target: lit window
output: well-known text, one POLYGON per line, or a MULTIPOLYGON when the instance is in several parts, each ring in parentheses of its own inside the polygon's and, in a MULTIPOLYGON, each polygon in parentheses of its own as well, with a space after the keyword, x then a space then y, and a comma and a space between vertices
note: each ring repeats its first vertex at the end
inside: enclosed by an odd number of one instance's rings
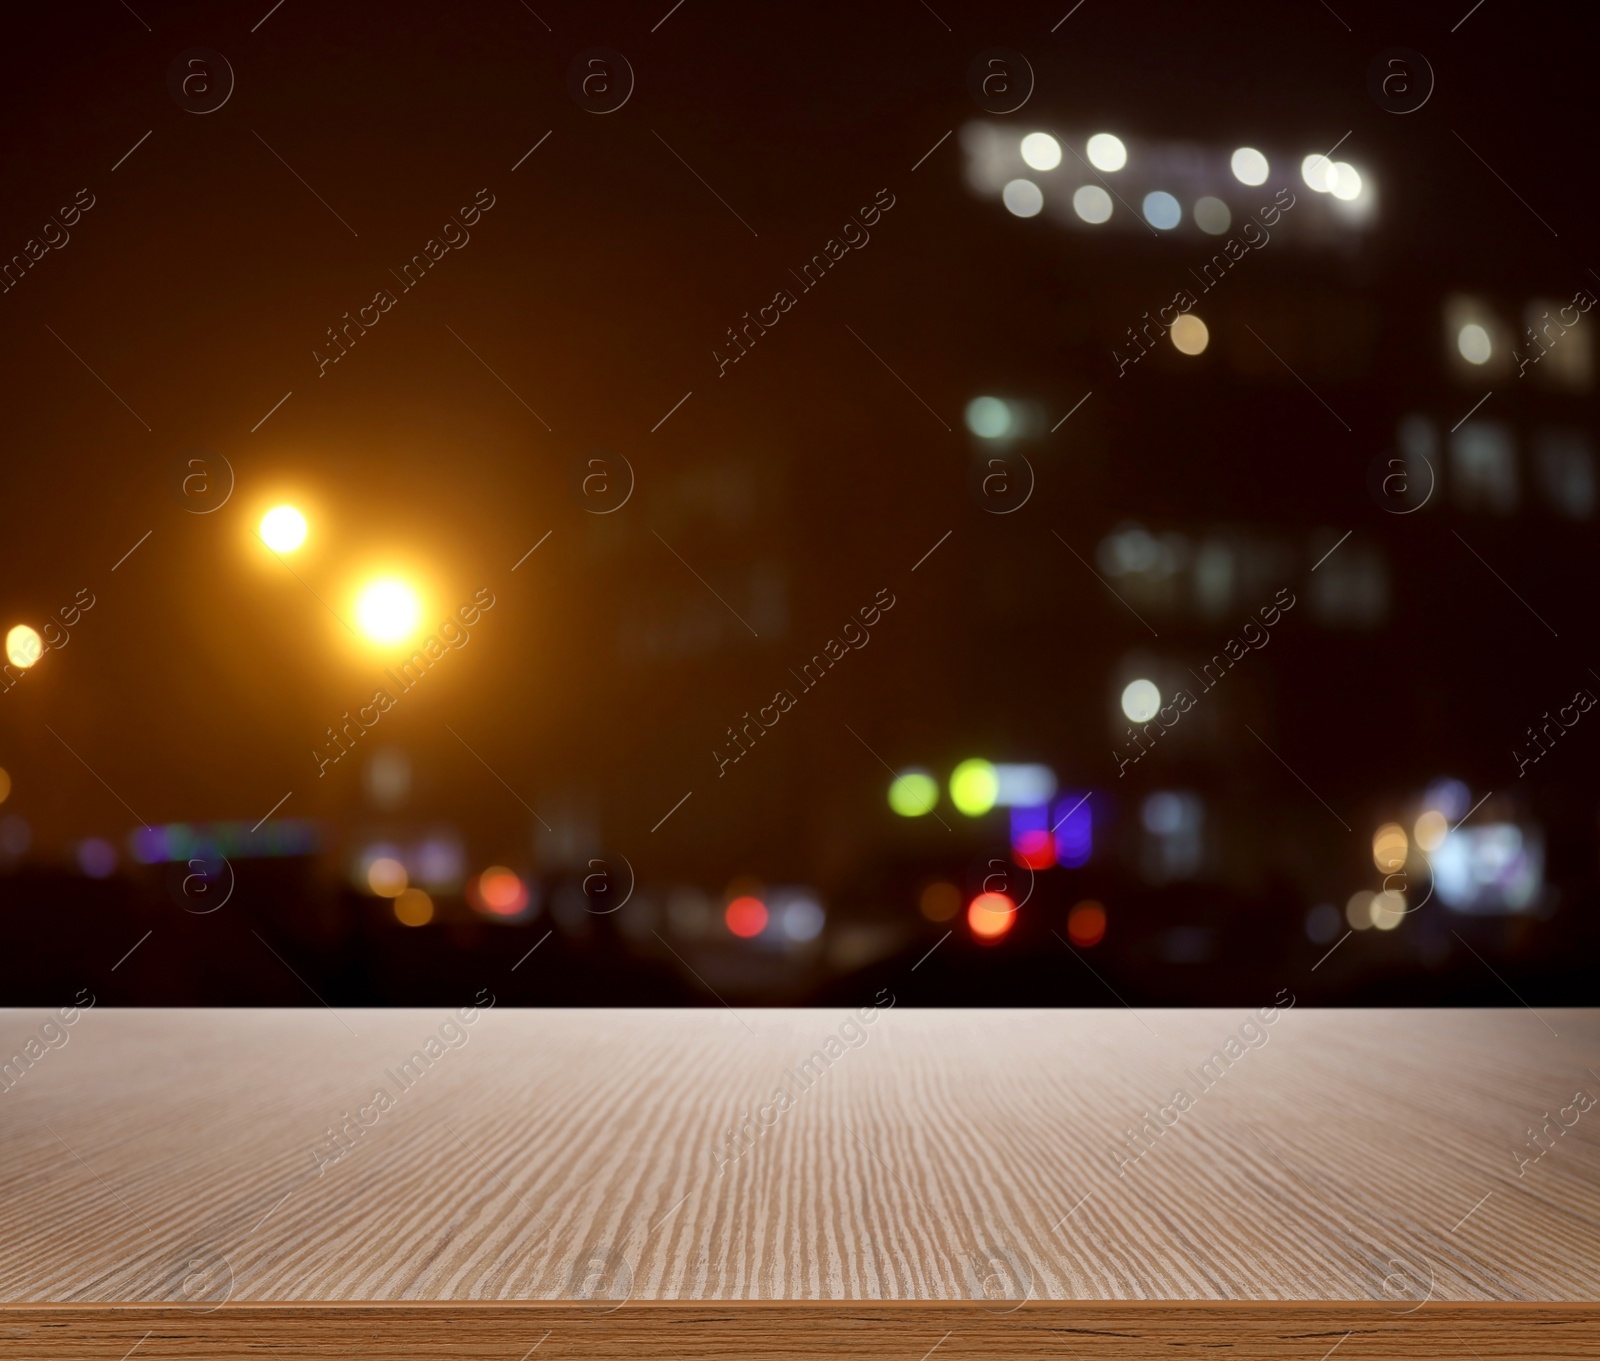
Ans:
POLYGON ((1518 482, 1511 435, 1506 427, 1493 423, 1469 422, 1450 436, 1450 469, 1453 494, 1458 504, 1466 509, 1506 514, 1514 509, 1518 499, 1518 482))
POLYGON ((1579 519, 1587 518, 1593 513, 1596 497, 1596 483, 1593 454, 1588 437, 1580 432, 1540 430, 1535 436, 1535 464, 1543 493, 1551 505, 1565 515, 1579 519))
POLYGON ((1086 150, 1089 161, 1096 169, 1106 172, 1114 172, 1123 168, 1127 160, 1126 148, 1120 139, 1109 133, 1098 133, 1088 139, 1086 150))

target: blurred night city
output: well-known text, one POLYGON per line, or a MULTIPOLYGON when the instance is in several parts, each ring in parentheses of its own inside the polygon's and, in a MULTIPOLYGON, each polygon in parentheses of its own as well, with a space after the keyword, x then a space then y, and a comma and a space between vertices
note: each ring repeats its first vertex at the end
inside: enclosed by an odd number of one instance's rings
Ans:
POLYGON ((399 1006, 449 1001, 486 985, 509 1005, 718 1007, 831 1003, 889 990, 900 1005, 1095 1007, 1254 1004, 1281 991, 1323 1006, 1592 1004, 1600 893, 1596 408, 1593 16, 1576 5, 1310 3, 1249 12, 1167 4, 1137 18, 1100 0, 1006 7, 938 0, 793 8, 701 3, 271 6, 110 1, 12 14, 5 53, 0 590, 0 1001, 42 1006, 87 988, 105 1005, 399 1006))

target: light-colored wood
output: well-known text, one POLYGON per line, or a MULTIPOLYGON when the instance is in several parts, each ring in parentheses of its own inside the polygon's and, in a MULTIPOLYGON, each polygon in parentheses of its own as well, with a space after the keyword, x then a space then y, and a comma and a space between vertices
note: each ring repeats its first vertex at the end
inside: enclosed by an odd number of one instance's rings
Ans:
MULTIPOLYGON (((435 1355, 519 1356, 540 1337, 598 1358, 653 1337, 681 1357, 833 1350, 915 1361, 947 1331, 943 1353, 1022 1357, 1063 1344, 1081 1354, 1138 1357, 1208 1327, 1241 1355, 1320 1355, 1353 1328, 1340 1356, 1438 1354, 1447 1324, 1487 1360, 1536 1337, 1544 1357, 1600 1352, 1600 1108, 1579 1109, 1600 1092, 1600 1011, 1270 1011, 914 1011, 867 1009, 650 1011, 81 1010, 0 1095, 0 1355, 117 1355, 150 1330, 140 1354, 272 1355, 247 1330, 290 1354, 435 1355), (737 1157, 726 1136, 747 1111, 772 1120, 737 1157), (1127 1131, 1151 1114, 1142 1157, 1127 1131)), ((0 1062, 46 1025, 45 1012, 0 1012, 0 1062)))

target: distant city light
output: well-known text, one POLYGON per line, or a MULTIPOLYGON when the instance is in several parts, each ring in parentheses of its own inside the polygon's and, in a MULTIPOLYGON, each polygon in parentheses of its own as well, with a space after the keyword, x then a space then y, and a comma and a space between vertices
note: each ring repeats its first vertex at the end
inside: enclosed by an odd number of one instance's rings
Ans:
POLYGON ((968 925, 976 938, 985 943, 991 943, 999 939, 1012 929, 1016 914, 1016 905, 1010 897, 1001 893, 987 892, 976 896, 969 905, 967 916, 968 925))
POLYGON ((965 421, 970 432, 982 438, 991 439, 1003 438, 1012 428, 1013 418, 1008 404, 1001 399, 991 396, 979 396, 968 403, 965 409, 965 421))
POLYGON ((1096 945, 1104 938, 1107 921, 1106 911, 1102 904, 1093 900, 1085 900, 1075 905, 1069 912, 1067 922, 1068 936, 1073 944, 1082 948, 1088 948, 1096 945))
POLYGON ((1460 354, 1468 362, 1475 365, 1482 365, 1488 362, 1492 354, 1492 344, 1488 331, 1480 324, 1473 322, 1460 327, 1457 338, 1457 346, 1460 354))
POLYGON ((1042 132, 1033 132, 1022 138, 1020 148, 1022 159, 1030 168, 1040 171, 1047 171, 1055 168, 1060 164, 1062 157, 1061 147, 1053 136, 1042 132))
POLYGON ((1209 332, 1204 322, 1192 313, 1184 313, 1174 319, 1169 329, 1169 337, 1176 350, 1186 355, 1195 356, 1204 352, 1209 344, 1209 332))
POLYGON ((955 917, 961 908, 961 893, 955 884, 945 881, 935 881, 925 886, 919 897, 919 910, 922 916, 933 922, 943 922, 955 917))
POLYGON ((1011 846, 1014 860, 1018 865, 1037 871, 1053 867, 1057 861, 1056 848, 1050 828, 1048 806, 1041 804, 1013 806, 1010 813, 1011 846))
POLYGON ((1417 818, 1413 830, 1414 838, 1419 849, 1424 852, 1433 852, 1444 842, 1449 830, 1449 823, 1443 814, 1436 809, 1428 809, 1417 818))
POLYGON ((1019 178, 1007 182, 1002 191, 1002 200, 1005 206, 1013 215, 1023 218, 1030 218, 1037 215, 1043 209, 1043 195, 1039 187, 1030 180, 1019 178))
POLYGON ((994 766, 996 789, 994 803, 999 806, 1012 807, 1023 805, 1043 805, 1055 792, 1057 783, 1055 773, 1047 766, 1034 763, 1007 763, 994 766))
POLYGON ((1162 230, 1169 230, 1178 226, 1182 218, 1182 211, 1177 199, 1172 195, 1164 191, 1153 191, 1145 196, 1142 206, 1143 214, 1150 225, 1162 230))
POLYGON ((1156 715, 1161 702, 1160 690, 1148 679, 1140 678, 1132 681, 1123 689, 1121 696, 1121 707, 1127 718, 1134 722, 1147 722, 1156 715))
POLYGON ((1333 939, 1339 932, 1343 925, 1343 918, 1338 908, 1331 903, 1320 903, 1309 910, 1305 918, 1304 929, 1309 940, 1317 944, 1325 944, 1333 939))
POLYGON ((1058 863, 1067 868, 1080 867, 1090 859, 1093 848, 1093 821, 1090 798, 1084 793, 1066 792, 1058 799, 1052 811, 1053 836, 1058 863))
POLYGON ((397 859, 389 857, 378 857, 369 864, 366 875, 368 885, 372 893, 380 897, 397 898, 408 886, 408 876, 404 865, 397 859))
POLYGON ((434 904, 429 895, 419 888, 409 887, 394 897, 393 912, 398 923, 410 927, 420 927, 431 921, 434 915, 434 904))
POLYGON ((109 877, 115 870, 118 859, 117 852, 109 842, 99 838, 89 838, 79 844, 76 856, 80 870, 89 878, 102 879, 109 877))
POLYGON ((1381 873, 1391 873, 1404 865, 1409 847, 1407 835, 1402 826, 1391 822, 1382 826, 1374 833, 1372 843, 1372 854, 1375 866, 1381 873))
POLYGON ((495 916, 512 917, 520 915, 528 906, 530 898, 528 887, 515 872, 503 866, 490 866, 468 885, 468 901, 479 910, 495 916))
POLYGON ((1123 168, 1127 160, 1126 148, 1120 139, 1110 133, 1097 133, 1089 138, 1086 145, 1086 154, 1092 166, 1101 171, 1114 172, 1123 168))
POLYGON ((1393 930, 1401 924, 1406 914, 1406 902, 1404 894, 1396 890, 1384 890, 1374 895, 1369 906, 1369 915, 1373 926, 1382 931, 1393 930))
POLYGON ((732 934, 742 939, 748 939, 757 936, 766 928, 769 918, 767 907, 759 898, 747 895, 735 898, 727 906, 724 913, 725 924, 732 934))
POLYGON ((1196 201, 1193 212, 1196 224, 1203 231, 1211 235, 1221 235, 1227 232, 1231 224, 1231 213, 1225 202, 1213 196, 1205 196, 1196 201))
POLYGON ((1345 916, 1350 927, 1358 931, 1363 931, 1373 926, 1372 905, 1375 895, 1371 891, 1363 890, 1352 895, 1347 901, 1345 916))
POLYGON ((1301 165, 1301 174, 1306 185, 1316 192, 1323 193, 1332 191, 1334 180, 1334 164, 1323 154, 1311 154, 1303 158, 1301 165))
POLYGON ((1077 216, 1086 223, 1097 225, 1108 221, 1112 214, 1113 204, 1111 195, 1100 185, 1082 185, 1073 193, 1072 206, 1077 216))
POLYGON ((367 636, 377 642, 390 643, 401 641, 413 632, 420 616, 420 607, 415 593, 401 581, 390 578, 373 582, 364 589, 358 600, 356 610, 358 623, 367 636))
POLYGON ((287 505, 281 505, 268 511, 260 523, 260 536, 269 548, 278 553, 290 552, 300 547, 306 537, 307 525, 303 515, 296 509, 287 505))
POLYGON ((1233 174, 1241 183, 1250 186, 1258 186, 1264 183, 1268 177, 1269 169, 1267 158, 1258 150, 1248 147, 1241 147, 1233 152, 1230 163, 1233 174))
POLYGON ((12 665, 25 669, 32 667, 43 654, 43 642, 38 632, 26 624, 18 624, 8 631, 5 642, 7 660, 12 665))
POLYGON ((806 897, 796 897, 784 904, 778 914, 782 933, 791 942, 804 943, 814 940, 820 935, 825 924, 826 914, 822 906, 813 899, 806 897))
POLYGON ((1336 198, 1346 201, 1352 201, 1359 197, 1362 189, 1362 181, 1358 172, 1349 163, 1339 162, 1334 165, 1329 178, 1329 189, 1336 198))
POLYGON ((990 811, 995 805, 999 790, 998 778, 994 766, 986 760, 974 758, 964 761, 952 772, 949 782, 949 791, 952 802, 959 812, 970 817, 979 817, 990 811))
POLYGON ((888 799, 891 809, 901 817, 912 818, 924 816, 933 810, 938 800, 938 783, 930 773, 920 769, 910 769, 896 775, 889 788, 888 799))

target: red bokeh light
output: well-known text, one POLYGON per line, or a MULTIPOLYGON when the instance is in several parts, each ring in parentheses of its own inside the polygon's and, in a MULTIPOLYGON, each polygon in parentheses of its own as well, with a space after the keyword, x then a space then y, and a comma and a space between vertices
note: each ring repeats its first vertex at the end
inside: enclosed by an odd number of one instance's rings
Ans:
POLYGON ((1012 899, 1003 893, 987 892, 976 896, 969 905, 967 919, 969 927, 980 942, 993 943, 1003 937, 1014 926, 1017 908, 1012 899))
POLYGON ((767 908, 761 900, 752 896, 741 896, 732 900, 725 910, 725 922, 730 932, 736 936, 747 939, 759 935, 766 927, 769 916, 767 908))
POLYGON ((1054 836, 1046 830, 1020 832, 1013 840, 1013 857, 1018 865, 1035 870, 1049 869, 1058 862, 1054 836))
POLYGON ((495 866, 485 870, 469 884, 467 895, 472 906, 487 914, 511 917, 520 915, 528 906, 529 892, 527 887, 516 873, 504 867, 495 866))
POLYGON ((1086 900, 1074 906, 1069 913, 1067 925, 1068 935, 1073 944, 1085 948, 1094 946, 1104 938, 1107 922, 1107 915, 1104 907, 1096 901, 1086 900))

